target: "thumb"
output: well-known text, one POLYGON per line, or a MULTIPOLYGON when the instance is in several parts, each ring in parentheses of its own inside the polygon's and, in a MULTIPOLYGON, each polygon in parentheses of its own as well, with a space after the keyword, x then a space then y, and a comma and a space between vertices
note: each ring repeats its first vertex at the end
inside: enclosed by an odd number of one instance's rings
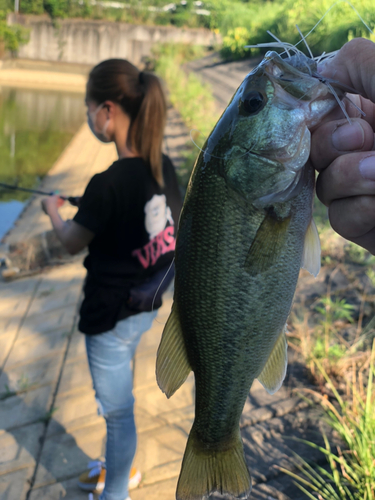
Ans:
POLYGON ((325 77, 334 79, 348 86, 353 88, 364 97, 375 103, 375 44, 369 40, 361 38, 356 38, 345 44, 332 59, 325 61, 318 66, 318 71, 325 77))

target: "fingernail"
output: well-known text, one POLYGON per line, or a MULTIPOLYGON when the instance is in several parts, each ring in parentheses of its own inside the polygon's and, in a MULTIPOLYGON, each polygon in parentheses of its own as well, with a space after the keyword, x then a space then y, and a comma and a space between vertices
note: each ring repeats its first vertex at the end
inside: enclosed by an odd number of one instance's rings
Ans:
POLYGON ((327 59, 318 63, 317 70, 318 73, 327 78, 334 78, 337 72, 337 70, 334 66, 333 61, 333 59, 327 59))
POLYGON ((341 151, 348 151, 357 150, 361 149, 364 143, 365 137, 364 130, 358 122, 353 122, 352 124, 346 123, 340 126, 333 132, 332 137, 332 143, 336 150, 341 151))
POLYGON ((364 158, 359 164, 359 170, 363 178, 370 180, 374 180, 375 182, 375 156, 371 156, 364 158))

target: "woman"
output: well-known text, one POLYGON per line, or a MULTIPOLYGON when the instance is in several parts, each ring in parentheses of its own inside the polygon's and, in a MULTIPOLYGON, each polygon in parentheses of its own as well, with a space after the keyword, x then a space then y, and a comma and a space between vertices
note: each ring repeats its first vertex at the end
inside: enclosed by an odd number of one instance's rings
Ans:
POLYGON ((149 329, 156 314, 155 309, 161 305, 160 299, 152 308, 152 298, 158 285, 173 261, 176 229, 181 203, 177 181, 172 163, 161 151, 166 115, 165 99, 158 78, 151 73, 141 72, 127 60, 113 59, 102 62, 92 69, 88 79, 86 97, 88 123, 95 136, 103 142, 115 142, 119 158, 106 170, 91 179, 80 202, 79 210, 72 221, 63 221, 58 213, 59 201, 58 195, 42 200, 43 210, 49 215, 58 237, 68 251, 73 255, 88 246, 88 255, 83 263, 88 271, 84 287, 84 298, 80 311, 79 330, 85 334, 88 360, 100 413, 104 415, 107 425, 106 470, 100 466, 81 475, 78 485, 87 490, 100 490, 105 485, 99 500, 129 500, 128 491, 130 473, 133 486, 139 484, 140 474, 131 467, 136 448, 136 430, 134 425, 131 362, 142 333, 149 329))

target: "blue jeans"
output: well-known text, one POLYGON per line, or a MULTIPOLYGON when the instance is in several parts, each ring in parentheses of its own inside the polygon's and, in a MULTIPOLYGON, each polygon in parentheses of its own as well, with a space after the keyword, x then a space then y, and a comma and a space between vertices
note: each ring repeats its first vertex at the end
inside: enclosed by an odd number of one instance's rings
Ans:
POLYGON ((136 450, 137 438, 133 412, 134 398, 132 393, 133 385, 133 376, 131 366, 131 362, 142 334, 151 328, 153 319, 157 316, 157 311, 145 312, 127 318, 118 322, 112 330, 96 335, 86 335, 86 346, 90 370, 100 414, 105 417, 107 428, 106 461, 106 476, 105 487, 99 500, 125 500, 128 496, 128 481, 132 463, 136 450))

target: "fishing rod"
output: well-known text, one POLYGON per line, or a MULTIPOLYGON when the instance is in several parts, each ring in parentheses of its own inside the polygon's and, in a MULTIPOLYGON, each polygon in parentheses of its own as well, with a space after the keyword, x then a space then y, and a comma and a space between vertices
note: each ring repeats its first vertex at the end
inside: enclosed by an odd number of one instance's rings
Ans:
MULTIPOLYGON (((39 190, 27 188, 18 187, 18 186, 9 185, 4 183, 0 183, 0 187, 1 187, 12 190, 16 190, 36 194, 50 196, 56 195, 58 193, 52 192, 47 192, 39 190)), ((59 195, 58 196, 65 201, 68 201, 71 205, 75 206, 79 206, 80 197, 76 197, 59 195)))

